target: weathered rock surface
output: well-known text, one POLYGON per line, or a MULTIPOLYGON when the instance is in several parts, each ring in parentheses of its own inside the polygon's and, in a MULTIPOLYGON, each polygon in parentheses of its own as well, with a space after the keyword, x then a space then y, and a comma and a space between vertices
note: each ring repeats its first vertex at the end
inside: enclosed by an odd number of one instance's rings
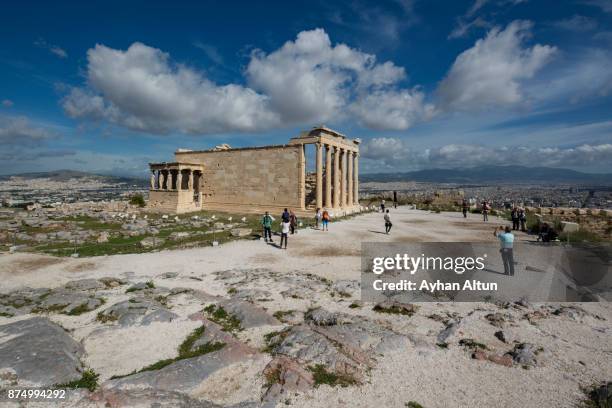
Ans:
POLYGON ((30 319, 18 321, 0 326, 0 386, 18 385, 23 386, 49 386, 79 379, 84 368, 80 360, 84 353, 82 345, 74 340, 63 328, 43 317, 35 317, 30 319))
POLYGON ((447 343, 450 338, 455 335, 459 327, 460 323, 460 321, 451 320, 447 325, 446 328, 441 331, 438 335, 436 339, 438 344, 440 344, 447 343))
POLYGON ((343 353, 333 342, 322 334, 314 331, 305 325, 299 325, 291 328, 270 339, 272 343, 276 343, 272 348, 272 355, 281 355, 292 358, 301 364, 307 366, 321 364, 325 366, 330 371, 362 377, 365 367, 361 368, 359 363, 343 353))
POLYGON ((35 311, 61 312, 67 314, 78 314, 94 310, 95 309, 103 304, 102 300, 86 293, 82 292, 76 292, 68 289, 60 288, 61 289, 52 290, 49 295, 39 302, 38 306, 33 309, 35 311))
POLYGON ((538 361, 536 356, 543 350, 530 343, 520 343, 522 344, 517 344, 514 348, 509 354, 512 358, 514 362, 523 366, 537 366, 538 361))
POLYGON ((113 277, 104 277, 99 279, 99 281, 103 283, 106 288, 112 288, 117 287, 123 285, 127 283, 128 282, 124 279, 113 277))
POLYGON ((355 296, 359 294, 360 284, 357 280, 339 280, 332 284, 332 289, 342 297, 348 297, 355 296))
POLYGON ((218 305, 221 306, 229 313, 237 317, 241 323, 241 327, 246 329, 266 325, 280 325, 281 323, 275 318, 267 313, 264 309, 249 302, 233 300, 223 301, 218 305))
MULTIPOLYGON (((305 320, 308 324, 297 325, 271 336, 268 340, 268 348, 275 357, 284 356, 298 363, 304 367, 311 367, 321 363, 328 371, 349 376, 359 383, 364 380, 366 370, 374 365, 374 355, 392 349, 410 346, 410 340, 406 337, 398 334, 383 325, 365 318, 339 313, 331 313, 322 309, 316 309, 306 314, 305 320)), ((308 382, 306 377, 300 374, 301 382, 308 382)))
POLYGON ((309 390, 314 384, 314 379, 311 371, 303 367, 294 360, 284 356, 276 356, 266 367, 263 373, 265 377, 269 379, 269 387, 264 397, 264 400, 273 400, 278 398, 290 391, 299 391, 303 392, 309 390))
POLYGON ((269 291, 258 289, 242 288, 244 289, 233 290, 228 294, 233 298, 253 302, 251 301, 256 301, 264 299, 268 299, 273 295, 269 291))
POLYGON ((157 390, 190 393, 215 372, 232 364, 248 361, 262 356, 260 352, 240 342, 228 333, 222 331, 220 326, 200 316, 193 317, 201 320, 205 328, 203 336, 195 343, 194 347, 210 341, 221 342, 226 345, 219 350, 191 358, 180 360, 158 370, 146 371, 115 380, 109 380, 104 387, 115 390, 127 390, 135 388, 149 388, 157 390))
POLYGON ((230 234, 234 237, 245 237, 251 235, 252 231, 252 229, 250 228, 233 228, 230 232, 230 234))
POLYGON ((69 289, 83 291, 102 289, 106 287, 104 283, 96 279, 82 279, 80 280, 70 281, 65 284, 66 289, 69 289))
POLYGON ((162 245, 165 241, 163 239, 156 237, 146 237, 140 241, 140 245, 145 248, 150 248, 162 245))
POLYGON ((320 308, 315 309, 311 310, 304 316, 305 320, 317 326, 330 326, 338 324, 338 314, 330 312, 324 309, 320 308))
POLYGON ((85 393, 88 394, 77 401, 75 406, 87 408, 100 407, 140 407, 173 408, 177 407, 186 408, 216 408, 220 406, 207 401, 194 399, 183 393, 150 388, 125 390, 109 389, 102 388, 92 393, 85 393))
POLYGON ((79 314, 94 310, 104 303, 100 297, 95 297, 94 293, 85 289, 90 288, 97 288, 104 287, 104 284, 94 279, 85 279, 87 280, 69 282, 66 286, 55 289, 48 289, 44 288, 34 289, 27 288, 12 292, 8 294, 0 294, 0 313, 4 313, 7 316, 12 316, 30 313, 51 312, 70 314, 79 314))
POLYGON ((110 322, 117 321, 119 325, 124 326, 139 325, 147 325, 154 321, 169 322, 178 317, 176 314, 171 312, 159 303, 155 301, 142 298, 132 298, 132 299, 114 304, 98 314, 98 320, 105 322, 110 322))

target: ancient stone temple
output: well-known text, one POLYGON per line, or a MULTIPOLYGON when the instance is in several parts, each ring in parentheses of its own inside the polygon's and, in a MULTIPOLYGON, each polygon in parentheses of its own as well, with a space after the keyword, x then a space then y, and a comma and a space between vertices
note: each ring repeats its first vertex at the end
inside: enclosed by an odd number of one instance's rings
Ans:
POLYGON ((278 211, 286 207, 301 213, 313 211, 318 207, 332 210, 337 214, 351 213, 359 210, 358 195, 358 173, 359 140, 352 140, 333 130, 320 125, 291 139, 287 144, 257 147, 235 148, 223 145, 207 151, 177 150, 174 162, 150 163, 151 176, 148 209, 155 211, 182 213, 201 210, 216 210, 242 212, 278 211), (307 166, 313 160, 314 172, 307 172, 307 166), (307 146, 314 146, 314 157, 307 157, 312 147, 307 146))

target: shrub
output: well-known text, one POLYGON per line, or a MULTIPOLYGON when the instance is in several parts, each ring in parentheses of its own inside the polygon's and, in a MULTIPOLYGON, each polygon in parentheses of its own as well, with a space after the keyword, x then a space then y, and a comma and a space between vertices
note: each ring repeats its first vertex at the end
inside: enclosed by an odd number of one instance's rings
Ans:
POLYGON ((345 387, 356 384, 357 383, 356 379, 348 374, 343 374, 327 371, 323 364, 317 364, 314 366, 307 367, 313 374, 314 384, 315 388, 322 384, 326 384, 331 386, 335 386, 339 385, 345 387))
POLYGON ((142 194, 136 194, 131 196, 129 202, 131 205, 135 205, 141 207, 145 207, 146 203, 144 198, 142 194))

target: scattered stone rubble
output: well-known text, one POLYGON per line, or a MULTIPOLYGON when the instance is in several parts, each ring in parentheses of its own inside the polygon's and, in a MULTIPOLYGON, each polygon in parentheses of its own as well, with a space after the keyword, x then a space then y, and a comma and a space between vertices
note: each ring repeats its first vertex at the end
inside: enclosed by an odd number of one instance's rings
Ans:
MULTIPOLYGON (((81 405, 130 403, 139 399, 162 406, 214 407, 219 406, 196 393, 207 383, 233 366, 260 366, 257 376, 262 385, 260 392, 244 398, 237 406, 273 405, 296 393, 306 393, 321 385, 359 387, 368 381, 371 372, 387 352, 416 349, 420 354, 449 353, 449 358, 460 358, 461 354, 470 356, 478 364, 491 364, 505 370, 527 369, 545 366, 550 362, 550 352, 541 346, 510 333, 516 325, 537 325, 550 319, 579 324, 583 321, 605 322, 604 318, 593 314, 576 305, 549 305, 535 306, 523 301, 500 304, 487 304, 468 313, 440 310, 435 313, 424 311, 424 306, 390 301, 377 304, 360 303, 358 308, 352 308, 360 284, 356 281, 331 282, 313 275, 247 268, 216 272, 216 280, 227 289, 227 296, 213 296, 201 290, 177 286, 182 276, 172 271, 156 276, 156 282, 143 280, 133 275, 123 278, 78 279, 68 282, 61 287, 36 289, 24 288, 0 295, 0 338, 8 339, 0 343, 0 389, 16 385, 50 386, 78 380, 85 371, 83 346, 73 338, 73 334, 52 321, 59 313, 63 322, 85 312, 92 327, 90 337, 103 330, 137 329, 154 324, 169 324, 178 319, 185 319, 202 325, 180 347, 176 357, 130 373, 116 372, 115 377, 102 380, 95 391, 81 390, 75 397, 81 405), (412 322, 426 319, 439 329, 417 334, 412 322), (291 302, 293 310, 267 309, 277 301, 291 302), (286 288, 275 293, 264 290, 273 282, 286 288), (312 304, 312 299, 327 299, 326 308, 312 304), (465 335, 476 327, 476 339, 465 335), (291 293, 302 294, 298 297, 287 296, 291 293), (192 304, 187 310, 179 305, 192 304)), ((257 381, 251 377, 240 381, 257 381)))
POLYGON ((142 238, 139 242, 141 249, 154 250, 169 242, 175 247, 196 237, 208 237, 209 234, 226 232, 233 238, 250 238, 253 234, 253 230, 247 227, 245 216, 234 222, 221 221, 214 217, 188 216, 173 217, 148 214, 139 207, 130 205, 126 202, 90 202, 84 203, 61 204, 55 207, 37 207, 31 211, 15 210, 4 210, 0 212, 0 251, 4 250, 15 251, 40 250, 51 253, 59 246, 78 250, 78 246, 86 244, 105 244, 112 243, 119 239, 142 238), (159 237, 160 231, 169 231, 164 238, 159 237))

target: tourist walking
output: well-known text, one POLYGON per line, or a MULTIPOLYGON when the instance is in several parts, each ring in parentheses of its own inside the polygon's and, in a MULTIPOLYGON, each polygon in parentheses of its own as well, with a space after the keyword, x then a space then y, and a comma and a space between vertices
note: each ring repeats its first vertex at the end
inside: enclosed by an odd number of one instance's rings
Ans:
POLYGON ((500 251, 504 268, 504 273, 510 276, 514 276, 513 244, 514 240, 514 235, 513 235, 509 226, 505 227, 501 226, 494 231, 494 235, 499 239, 500 243, 500 251))
MULTIPOLYGON (((525 209, 522 206, 518 211, 518 216, 520 223, 520 228, 522 232, 526 232, 526 221, 527 221, 525 209)), ((518 224, 517 227, 518 229, 518 224)))
POLYGON ((393 191, 393 205, 396 210, 397 208, 398 202, 397 195, 397 191, 393 191))
POLYGON ((518 230, 519 228, 519 211, 517 207, 513 207, 512 211, 511 211, 512 229, 514 230, 518 230))
POLYGON ((261 223, 263 227, 263 230, 265 242, 269 242, 267 241, 273 242, 272 237, 271 230, 274 219, 269 213, 270 212, 266 211, 265 214, 262 219, 261 223))
POLYGON ((281 221, 284 222, 289 222, 290 220, 290 213, 289 213, 287 208, 286 207, 281 215, 281 221))
POLYGON ((466 200, 464 199, 462 202, 462 211, 464 218, 467 218, 467 214, 469 207, 469 206, 466 200))
POLYGON ((482 207, 483 221, 487 222, 488 220, 488 216, 490 208, 490 207, 487 201, 485 200, 484 202, 483 200, 482 207))
POLYGON ((380 207, 382 212, 384 213, 385 211, 385 201, 383 198, 381 201, 380 207))
POLYGON ((315 225, 316 229, 319 229, 320 227, 321 222, 322 218, 322 213, 320 208, 318 208, 316 209, 315 218, 315 225))
POLYGON ((324 210, 322 214, 322 225, 323 231, 328 231, 328 227, 330 219, 330 215, 328 211, 326 210, 324 210))
POLYGON ((290 222, 286 222, 284 220, 281 224, 281 233, 280 248, 281 248, 286 249, 287 249, 288 236, 290 229, 290 222), (284 248, 283 248, 283 244, 284 244, 284 248))
POLYGON ((298 220, 294 212, 292 211, 290 211, 290 231, 291 235, 295 234, 297 231, 296 229, 298 224, 298 220))
POLYGON ((385 215, 384 214, 385 228, 385 232, 387 235, 389 234, 392 227, 391 219, 390 218, 389 211, 387 208, 385 215))

